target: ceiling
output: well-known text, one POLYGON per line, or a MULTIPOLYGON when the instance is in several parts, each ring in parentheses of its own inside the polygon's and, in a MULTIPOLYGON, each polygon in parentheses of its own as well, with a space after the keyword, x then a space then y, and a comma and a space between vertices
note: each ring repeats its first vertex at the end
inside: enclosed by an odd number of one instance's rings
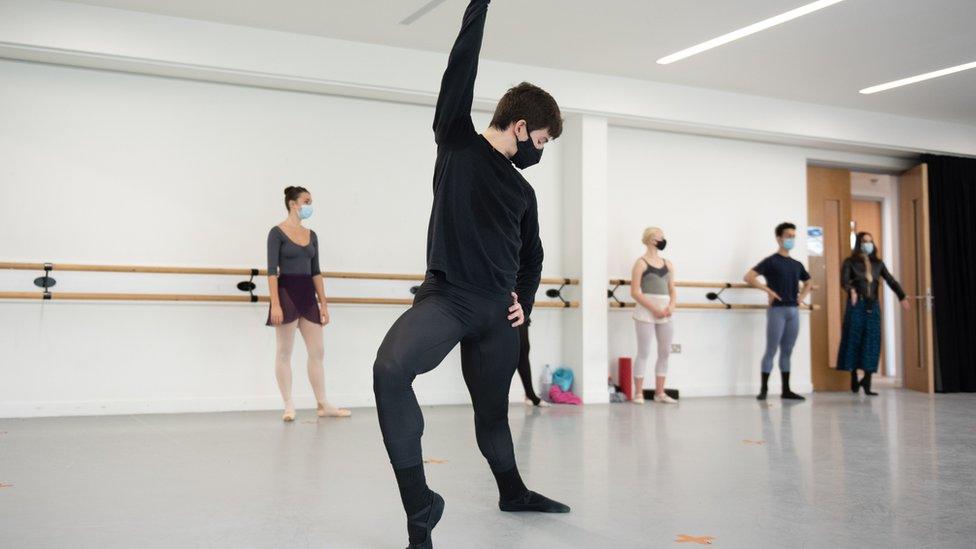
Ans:
MULTIPOLYGON (((629 77, 966 124, 976 125, 976 69, 869 96, 857 93, 864 87, 976 60, 976 0, 849 0, 763 32, 667 66, 657 65, 655 59, 724 33, 805 4, 812 0, 551 0, 515 1, 496 0, 490 10, 482 57, 494 60, 629 77)), ((447 0, 408 27, 398 23, 426 4, 426 0, 174 0, 74 0, 80 3, 446 53, 456 36, 465 0, 447 0)))

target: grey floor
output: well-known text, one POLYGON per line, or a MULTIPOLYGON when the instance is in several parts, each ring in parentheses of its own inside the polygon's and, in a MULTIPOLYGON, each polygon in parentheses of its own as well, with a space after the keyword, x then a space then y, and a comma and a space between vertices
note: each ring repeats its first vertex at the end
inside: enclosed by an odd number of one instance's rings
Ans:
MULTIPOLYGON (((716 547, 933 547, 976 547, 976 395, 922 395, 890 389, 874 399, 846 394, 819 394, 806 403, 790 404, 775 398, 763 405, 750 398, 687 399, 678 406, 617 404, 537 410, 513 405, 510 415, 521 469, 530 487, 574 506, 572 514, 556 516, 511 515, 497 511, 494 483, 475 446, 470 409, 461 406, 426 408, 425 450, 429 482, 448 500, 444 519, 436 531, 437 548, 692 547, 710 535, 716 547)), ((235 547, 404 547, 403 515, 372 410, 361 409, 349 420, 318 420, 307 410, 291 425, 270 412, 0 420, 0 547, 235 547)))

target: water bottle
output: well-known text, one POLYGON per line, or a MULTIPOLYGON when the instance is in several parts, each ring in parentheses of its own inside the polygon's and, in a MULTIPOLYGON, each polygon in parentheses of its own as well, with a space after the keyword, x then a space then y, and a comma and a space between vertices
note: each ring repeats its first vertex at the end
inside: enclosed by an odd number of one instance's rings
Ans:
POLYGON ((553 372, 550 365, 546 364, 542 374, 541 385, 541 398, 547 401, 550 401, 549 394, 550 388, 552 384, 553 372))

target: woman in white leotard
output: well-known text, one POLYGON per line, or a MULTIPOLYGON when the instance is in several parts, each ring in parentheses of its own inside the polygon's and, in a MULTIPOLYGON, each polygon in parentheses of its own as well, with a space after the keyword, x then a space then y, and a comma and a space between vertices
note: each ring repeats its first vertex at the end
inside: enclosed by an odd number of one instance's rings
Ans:
POLYGON ((673 404, 677 402, 664 392, 668 363, 673 335, 672 317, 676 304, 676 292, 674 282, 674 268, 672 263, 659 255, 665 247, 666 241, 663 231, 656 227, 648 227, 643 233, 642 240, 647 250, 633 265, 631 280, 631 294, 636 303, 634 315, 638 344, 638 353, 633 370, 635 393, 633 400, 635 404, 643 404, 643 380, 650 352, 652 338, 656 336, 657 344, 657 360, 655 366, 655 402, 673 404))

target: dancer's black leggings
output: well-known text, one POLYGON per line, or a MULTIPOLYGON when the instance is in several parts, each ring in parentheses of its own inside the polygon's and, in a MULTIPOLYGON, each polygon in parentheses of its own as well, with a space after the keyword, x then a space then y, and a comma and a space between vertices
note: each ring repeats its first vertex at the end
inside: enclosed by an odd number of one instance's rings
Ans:
POLYGON ((422 465, 421 438, 424 426, 423 416, 411 384, 415 377, 436 367, 457 344, 461 344, 462 373, 472 399, 477 443, 494 472, 505 472, 515 467, 514 450, 508 420, 509 390, 518 360, 519 346, 518 331, 507 318, 511 300, 491 299, 452 286, 441 278, 428 275, 415 297, 413 306, 395 322, 380 346, 374 366, 374 389, 380 426, 393 469, 400 469, 422 465))
POLYGON ((528 332, 529 323, 528 321, 518 327, 520 338, 520 345, 519 360, 517 370, 522 383, 526 398, 537 404, 540 400, 534 391, 529 358, 530 346, 528 332))

